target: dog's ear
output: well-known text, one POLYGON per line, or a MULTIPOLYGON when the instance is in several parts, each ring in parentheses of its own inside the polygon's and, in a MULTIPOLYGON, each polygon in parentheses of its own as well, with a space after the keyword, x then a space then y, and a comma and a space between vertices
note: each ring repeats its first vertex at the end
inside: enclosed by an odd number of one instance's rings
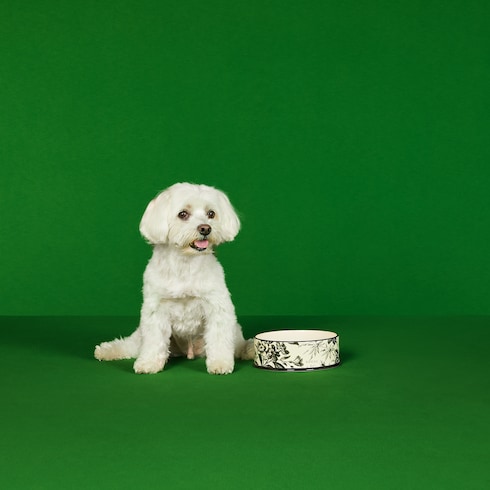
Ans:
POLYGON ((139 230, 143 237, 150 243, 155 245, 167 243, 168 237, 169 225, 168 216, 168 210, 170 198, 169 192, 164 191, 152 200, 147 206, 140 223, 139 230))
POLYGON ((240 221, 238 216, 225 193, 218 190, 221 227, 221 233, 223 241, 227 242, 231 241, 235 238, 238 233, 240 229, 240 221))

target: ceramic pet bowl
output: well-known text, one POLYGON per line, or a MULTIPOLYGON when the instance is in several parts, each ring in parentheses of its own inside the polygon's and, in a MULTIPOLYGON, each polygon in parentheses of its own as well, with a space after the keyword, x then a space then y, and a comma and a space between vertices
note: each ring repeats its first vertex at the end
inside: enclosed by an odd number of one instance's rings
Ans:
POLYGON ((267 369, 281 371, 304 371, 329 368, 336 366, 340 363, 339 348, 339 336, 334 332, 319 330, 278 330, 257 334, 254 338, 255 355, 254 362, 255 366, 267 369))

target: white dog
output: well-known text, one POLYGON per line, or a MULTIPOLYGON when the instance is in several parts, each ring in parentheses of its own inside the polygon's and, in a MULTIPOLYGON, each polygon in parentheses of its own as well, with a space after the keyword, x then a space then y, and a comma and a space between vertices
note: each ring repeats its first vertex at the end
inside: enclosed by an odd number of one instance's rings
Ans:
POLYGON ((214 374, 228 374, 234 370, 234 357, 250 360, 253 356, 253 343, 245 340, 236 319, 235 310, 225 283, 223 270, 213 253, 213 247, 221 243, 233 240, 239 231, 240 222, 230 202, 224 193, 209 186, 179 183, 165 190, 149 203, 140 223, 140 232, 154 247, 152 256, 144 272, 143 301, 139 326, 131 336, 102 343, 95 348, 95 357, 100 360, 109 360, 135 358, 134 369, 136 373, 157 373, 163 369, 169 356, 184 355, 191 359, 197 356, 206 356, 207 372, 214 374))

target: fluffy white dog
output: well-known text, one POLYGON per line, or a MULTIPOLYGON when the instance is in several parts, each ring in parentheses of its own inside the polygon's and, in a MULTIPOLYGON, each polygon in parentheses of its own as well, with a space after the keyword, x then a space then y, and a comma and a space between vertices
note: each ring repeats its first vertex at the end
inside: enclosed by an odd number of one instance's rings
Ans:
POLYGON ((213 248, 221 243, 233 240, 239 231, 240 222, 227 196, 222 192, 210 186, 178 183, 165 190, 149 203, 140 223, 140 232, 153 246, 153 254, 144 272, 143 301, 139 327, 128 337, 102 343, 95 348, 95 357, 100 360, 109 360, 135 358, 134 369, 136 373, 156 373, 162 370, 170 356, 185 355, 190 359, 196 356, 205 356, 208 373, 227 374, 234 370, 234 357, 249 359, 253 357, 253 343, 245 340, 236 318, 234 307, 225 282, 223 269, 213 254, 213 248))

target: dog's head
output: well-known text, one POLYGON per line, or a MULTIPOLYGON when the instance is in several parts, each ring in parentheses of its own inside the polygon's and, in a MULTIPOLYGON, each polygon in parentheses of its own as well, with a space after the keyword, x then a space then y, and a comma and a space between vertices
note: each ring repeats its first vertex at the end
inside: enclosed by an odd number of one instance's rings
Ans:
POLYGON ((140 223, 140 232, 146 240, 152 244, 171 244, 180 248, 189 253, 204 253, 212 251, 212 247, 221 243, 233 240, 239 231, 240 221, 227 196, 221 191, 209 186, 184 183, 178 183, 163 191, 149 203, 140 223))

